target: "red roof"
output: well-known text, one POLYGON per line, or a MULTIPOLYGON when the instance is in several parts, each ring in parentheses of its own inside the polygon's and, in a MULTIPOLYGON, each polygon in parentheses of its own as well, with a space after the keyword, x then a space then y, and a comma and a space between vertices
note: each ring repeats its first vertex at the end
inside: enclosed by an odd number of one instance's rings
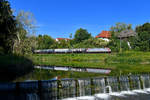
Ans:
POLYGON ((96 36, 96 38, 110 38, 111 36, 110 31, 102 31, 101 33, 96 36))

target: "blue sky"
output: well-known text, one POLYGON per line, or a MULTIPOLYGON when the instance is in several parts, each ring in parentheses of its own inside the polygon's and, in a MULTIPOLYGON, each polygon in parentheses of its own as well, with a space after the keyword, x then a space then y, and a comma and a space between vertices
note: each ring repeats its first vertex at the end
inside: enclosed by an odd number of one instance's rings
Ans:
POLYGON ((9 0, 11 4, 11 7, 17 11, 21 10, 28 11, 32 12, 37 22, 37 26, 40 26, 37 30, 36 35, 41 34, 47 34, 53 37, 53 38, 62 37, 69 37, 69 34, 72 33, 74 34, 77 29, 82 28, 87 29, 94 36, 95 36, 103 30, 109 30, 111 26, 118 22, 124 22, 122 23, 132 24, 134 28, 136 25, 140 25, 146 22, 150 22, 150 8, 149 3, 150 5, 150 0, 9 0))

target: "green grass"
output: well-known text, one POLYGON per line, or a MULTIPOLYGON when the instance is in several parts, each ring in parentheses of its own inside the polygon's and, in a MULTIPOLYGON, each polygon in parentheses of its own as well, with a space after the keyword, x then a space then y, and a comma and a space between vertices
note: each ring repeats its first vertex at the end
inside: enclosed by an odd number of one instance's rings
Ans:
POLYGON ((36 54, 32 56, 32 59, 35 65, 42 65, 59 66, 64 66, 79 67, 83 67, 100 68, 107 68, 112 69, 112 73, 111 71, 110 75, 115 75, 133 73, 145 73, 150 72, 150 52, 143 52, 131 51, 127 51, 122 53, 101 54, 36 54))

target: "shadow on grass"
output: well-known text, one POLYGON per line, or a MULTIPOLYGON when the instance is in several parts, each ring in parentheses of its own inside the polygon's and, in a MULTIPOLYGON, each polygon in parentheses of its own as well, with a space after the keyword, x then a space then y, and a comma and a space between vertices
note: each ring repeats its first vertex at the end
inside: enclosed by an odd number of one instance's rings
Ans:
POLYGON ((22 56, 10 55, 0 55, 0 82, 10 82, 16 79, 17 78, 29 73, 33 70, 33 64, 31 60, 22 56))

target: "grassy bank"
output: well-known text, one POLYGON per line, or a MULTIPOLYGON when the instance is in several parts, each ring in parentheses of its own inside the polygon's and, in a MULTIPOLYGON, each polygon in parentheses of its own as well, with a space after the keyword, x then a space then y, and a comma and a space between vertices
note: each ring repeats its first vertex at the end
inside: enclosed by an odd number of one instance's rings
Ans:
POLYGON ((116 75, 132 73, 146 73, 150 72, 150 52, 141 52, 130 51, 121 53, 101 54, 36 54, 32 56, 33 61, 35 65, 46 65, 59 66, 63 66, 80 67, 84 67, 101 68, 107 68, 112 69, 112 73, 111 71, 110 75, 116 75))

